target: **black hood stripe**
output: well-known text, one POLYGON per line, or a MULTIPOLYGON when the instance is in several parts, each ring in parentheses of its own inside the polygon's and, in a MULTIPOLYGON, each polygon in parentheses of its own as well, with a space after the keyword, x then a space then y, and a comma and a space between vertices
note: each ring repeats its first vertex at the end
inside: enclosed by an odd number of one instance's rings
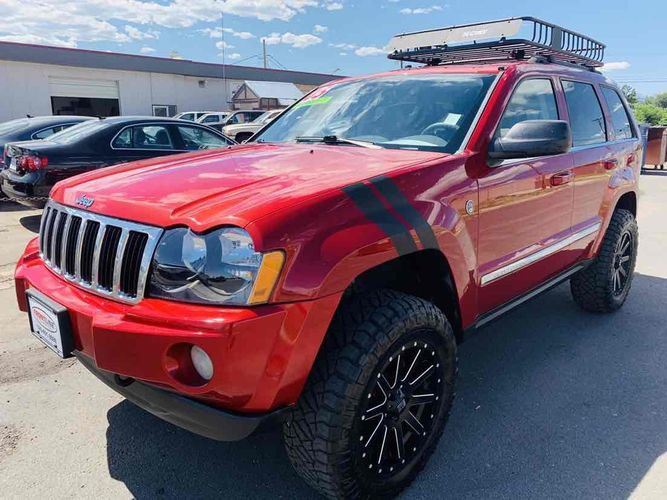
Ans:
POLYGON ((428 223, 414 207, 405 196, 394 182, 386 176, 378 176, 369 180, 386 199, 389 203, 408 223, 414 227, 424 248, 435 249, 440 249, 439 245, 431 226, 428 223))
POLYGON ((406 227, 395 217, 390 213, 372 190, 366 185, 362 183, 358 183, 343 188, 343 191, 348 195, 367 218, 379 226, 383 231, 391 240, 399 255, 404 255, 417 251, 417 246, 412 236, 406 227))

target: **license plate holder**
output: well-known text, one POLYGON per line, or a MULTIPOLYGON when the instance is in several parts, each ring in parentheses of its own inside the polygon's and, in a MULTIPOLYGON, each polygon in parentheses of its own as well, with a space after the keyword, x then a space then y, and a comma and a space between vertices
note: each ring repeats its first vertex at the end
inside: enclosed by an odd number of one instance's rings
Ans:
POLYGON ((73 337, 68 312, 66 308, 33 289, 28 289, 26 292, 28 304, 28 308, 31 333, 43 343, 62 358, 68 358, 73 356, 73 337))

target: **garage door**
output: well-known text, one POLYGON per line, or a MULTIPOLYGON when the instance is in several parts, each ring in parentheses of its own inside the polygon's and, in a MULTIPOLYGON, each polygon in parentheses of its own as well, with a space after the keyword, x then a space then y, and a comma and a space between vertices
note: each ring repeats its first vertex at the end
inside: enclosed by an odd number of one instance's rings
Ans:
POLYGON ((69 114, 76 115, 99 116, 115 116, 120 114, 118 81, 102 80, 79 79, 56 77, 49 77, 49 85, 53 115, 60 115, 69 114))

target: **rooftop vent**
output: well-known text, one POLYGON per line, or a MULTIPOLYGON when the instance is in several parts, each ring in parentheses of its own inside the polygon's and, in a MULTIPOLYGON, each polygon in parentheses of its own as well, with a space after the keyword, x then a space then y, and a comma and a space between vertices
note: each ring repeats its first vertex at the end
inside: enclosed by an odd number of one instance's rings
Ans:
POLYGON ((430 65, 496 62, 510 60, 519 60, 540 56, 554 62, 572 63, 590 68, 601 67, 603 63, 605 45, 589 37, 532 17, 518 17, 495 21, 454 26, 431 30, 399 34, 393 37, 389 43, 390 59, 430 65))

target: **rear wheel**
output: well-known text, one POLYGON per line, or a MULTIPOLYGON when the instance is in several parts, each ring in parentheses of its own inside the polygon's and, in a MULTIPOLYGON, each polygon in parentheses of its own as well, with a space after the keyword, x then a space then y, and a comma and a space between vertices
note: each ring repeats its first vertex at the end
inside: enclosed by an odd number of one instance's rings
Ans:
POLYGON ((300 400, 284 426, 284 437, 288 454, 296 470, 312 486, 330 498, 363 498, 395 495, 411 482, 427 461, 438 442, 452 405, 456 370, 456 345, 452 329, 442 312, 429 302, 394 291, 383 290, 354 299, 338 312, 300 400))
POLYGON ((576 303, 585 310, 593 312, 612 312, 619 309, 625 301, 630 290, 635 267, 638 244, 638 229, 636 221, 632 213, 624 209, 619 209, 614 212, 597 257, 591 265, 574 275, 570 282, 572 295, 576 303))

